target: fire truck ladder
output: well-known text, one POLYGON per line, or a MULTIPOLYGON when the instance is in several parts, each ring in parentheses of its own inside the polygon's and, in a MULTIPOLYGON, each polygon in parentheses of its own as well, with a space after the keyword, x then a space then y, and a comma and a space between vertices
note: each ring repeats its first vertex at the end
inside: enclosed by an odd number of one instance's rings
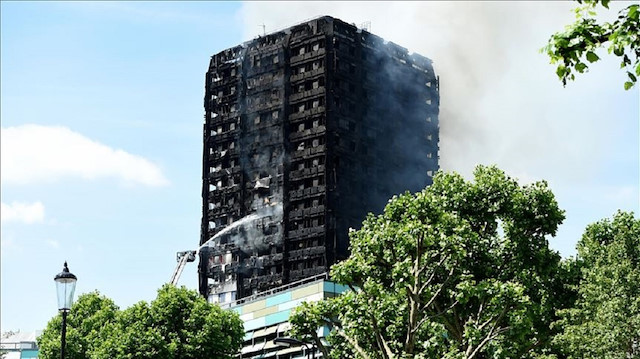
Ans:
POLYGON ((180 252, 177 252, 176 258, 178 263, 173 273, 169 282, 171 285, 176 286, 183 271, 185 266, 189 262, 194 262, 195 260, 196 251, 184 251, 180 252))

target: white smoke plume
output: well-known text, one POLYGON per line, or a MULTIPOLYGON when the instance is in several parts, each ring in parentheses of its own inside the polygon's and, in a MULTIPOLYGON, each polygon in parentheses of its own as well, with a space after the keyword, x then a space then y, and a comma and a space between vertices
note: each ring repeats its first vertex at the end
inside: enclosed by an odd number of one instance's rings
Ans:
POLYGON ((552 33, 560 30, 573 20, 572 2, 553 3, 501 2, 246 2, 241 13, 245 26, 245 39, 254 38, 262 32, 258 24, 265 24, 267 33, 322 15, 330 15, 357 26, 366 22, 371 22, 371 32, 432 59, 440 81, 441 98, 440 115, 441 136, 440 145, 441 168, 469 175, 476 164, 496 164, 525 181, 543 178, 553 178, 558 171, 572 181, 589 174, 595 161, 603 155, 599 148, 614 140, 614 134, 619 128, 602 128, 601 123, 609 108, 585 106, 591 98, 605 107, 612 104, 600 96, 605 86, 621 89, 622 79, 607 79, 598 66, 592 66, 592 72, 563 89, 545 55, 538 52, 552 33))
MULTIPOLYGON (((621 90, 626 75, 619 68, 619 60, 605 51, 600 52, 601 61, 590 65, 590 70, 563 89, 547 56, 539 52, 551 35, 576 19, 572 9, 577 2, 465 2, 461 1, 407 2, 245 2, 239 14, 244 23, 246 41, 261 35, 263 23, 269 33, 325 14, 359 26, 370 21, 370 32, 433 60, 436 73, 440 76, 440 163, 442 170, 455 171, 469 177, 476 164, 495 164, 524 183, 546 179, 556 195, 561 207, 567 211, 567 218, 552 245, 566 255, 575 254, 575 244, 587 224, 611 215, 618 209, 640 211, 639 185, 640 99, 637 86, 631 91, 621 90), (626 197, 613 196, 617 193, 631 193, 626 197)), ((628 2, 610 3, 611 10, 599 10, 599 18, 611 21, 628 2)))

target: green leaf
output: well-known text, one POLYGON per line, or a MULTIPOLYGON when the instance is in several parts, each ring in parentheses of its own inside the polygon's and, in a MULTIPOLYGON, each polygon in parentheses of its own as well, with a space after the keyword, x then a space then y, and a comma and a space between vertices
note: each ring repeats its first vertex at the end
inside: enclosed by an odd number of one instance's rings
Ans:
POLYGON ((629 8, 628 17, 637 20, 638 14, 638 5, 631 5, 633 6, 629 6, 629 8))
POLYGON ((617 212, 612 220, 606 219, 588 226, 577 246, 578 257, 581 261, 575 269, 579 274, 576 297, 570 309, 558 312, 561 320, 557 322, 560 332, 554 341, 562 347, 566 358, 637 358, 629 350, 630 344, 638 340, 637 331, 640 318, 640 311, 637 300, 640 296, 640 238, 640 220, 635 218, 633 213, 617 212))
MULTIPOLYGON (((523 187, 497 168, 479 166, 474 172, 474 181, 468 181, 456 173, 437 173, 431 186, 415 194, 407 193, 391 198, 381 215, 367 217, 359 230, 350 232, 351 252, 349 258, 331 267, 331 276, 334 281, 360 288, 318 303, 308 304, 294 311, 290 319, 293 334, 300 339, 312 339, 323 325, 340 329, 342 336, 329 336, 331 358, 381 358, 380 353, 388 352, 390 357, 410 359, 429 358, 463 359, 469 343, 488 343, 485 348, 478 348, 478 358, 540 358, 530 346, 533 341, 549 343, 554 333, 549 326, 556 310, 566 308, 563 275, 559 272, 560 256, 548 247, 545 236, 554 235, 564 216, 552 194, 543 182, 523 187), (499 340, 492 338, 489 327, 506 329, 499 340), (443 325, 450 317, 461 323, 460 327, 443 325), (421 285, 425 288, 417 293, 408 293, 421 285), (364 355, 358 355, 353 348, 357 344, 364 355), (343 335, 348 335, 350 344, 345 345, 343 335), (383 345, 377 338, 383 338, 389 343, 383 345), (414 333, 407 343, 406 333, 414 333)), ((560 69, 573 70, 563 65, 560 69)))
POLYGON ((640 76, 640 61, 636 66, 635 71, 636 75, 639 76, 640 76))
POLYGON ((627 73, 629 78, 633 81, 631 82, 637 82, 637 80, 636 76, 632 73, 628 71, 627 73))
POLYGON ((634 83, 632 82, 625 82, 624 85, 624 89, 627 90, 628 90, 633 87, 634 83))
POLYGON ((589 50, 586 54, 586 59, 590 62, 592 63, 599 60, 599 58, 594 52, 590 51, 589 50))
POLYGON ((587 65, 581 62, 578 62, 575 66, 576 70, 580 73, 583 73, 585 69, 589 68, 588 67, 587 65))

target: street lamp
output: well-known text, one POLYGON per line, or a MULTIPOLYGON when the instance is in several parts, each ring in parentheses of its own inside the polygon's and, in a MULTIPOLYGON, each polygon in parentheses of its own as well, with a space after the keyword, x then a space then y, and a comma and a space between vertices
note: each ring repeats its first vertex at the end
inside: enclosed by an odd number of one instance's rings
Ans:
POLYGON ((56 287, 59 311, 61 311, 63 320, 62 324, 61 345, 61 359, 65 359, 66 331, 66 322, 67 314, 71 308, 73 300, 77 278, 74 274, 70 273, 66 261, 65 261, 63 270, 55 276, 56 287))
MULTIPOLYGON (((294 338, 284 337, 279 337, 272 340, 275 345, 283 347, 288 348, 295 345, 301 346, 304 345, 306 349, 308 359, 312 357, 310 357, 311 352, 309 346, 310 343, 305 342, 294 338)), ((311 344, 314 349, 313 344, 311 344)), ((314 356, 315 358, 315 354, 314 352, 314 356)))

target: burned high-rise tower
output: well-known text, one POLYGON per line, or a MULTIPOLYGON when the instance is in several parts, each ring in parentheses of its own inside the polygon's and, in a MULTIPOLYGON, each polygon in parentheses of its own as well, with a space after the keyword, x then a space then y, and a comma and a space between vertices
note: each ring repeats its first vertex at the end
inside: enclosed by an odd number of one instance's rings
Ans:
POLYGON ((340 20, 325 16, 256 39, 213 55, 206 77, 202 199, 203 211, 201 234, 200 292, 214 301, 226 302, 327 271, 330 265, 348 256, 348 228, 358 226, 368 212, 380 213, 390 196, 407 190, 417 191, 430 184, 432 175, 438 168, 438 82, 430 60, 340 20))

